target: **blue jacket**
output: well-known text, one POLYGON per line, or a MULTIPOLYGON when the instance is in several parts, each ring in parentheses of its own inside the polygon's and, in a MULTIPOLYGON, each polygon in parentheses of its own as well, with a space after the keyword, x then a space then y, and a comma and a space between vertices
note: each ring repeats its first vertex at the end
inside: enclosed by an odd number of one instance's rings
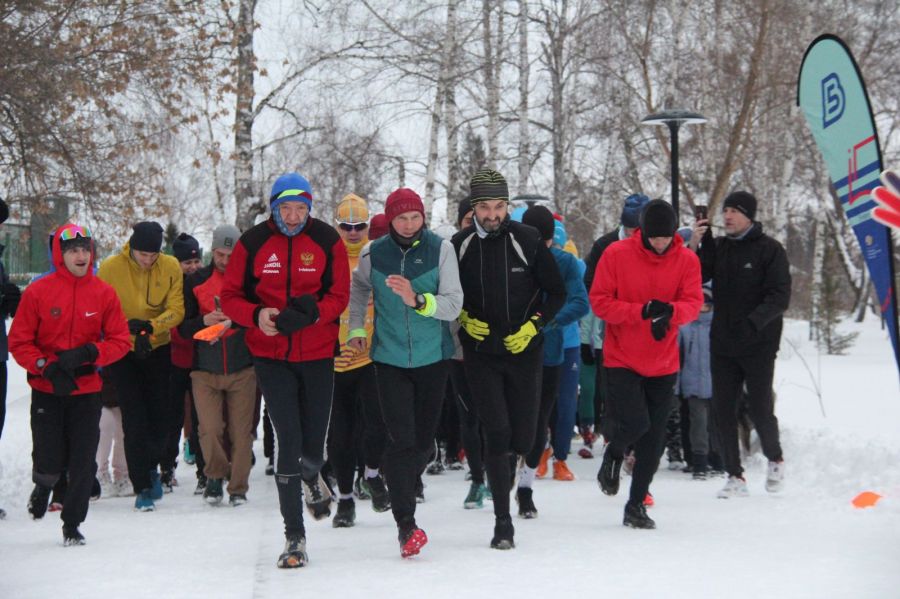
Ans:
POLYGON ((710 364, 710 331, 713 315, 712 311, 705 313, 701 312, 697 320, 679 327, 679 347, 681 354, 681 368, 677 388, 679 394, 685 397, 692 396, 707 399, 712 397, 712 386, 710 364))
POLYGON ((556 315, 544 328, 544 356, 543 365, 548 366, 555 366, 563 364, 566 335, 566 329, 573 327, 575 342, 570 347, 578 347, 578 321, 590 311, 587 294, 583 280, 584 266, 571 254, 553 246, 550 250, 561 274, 566 290, 566 302, 556 315))

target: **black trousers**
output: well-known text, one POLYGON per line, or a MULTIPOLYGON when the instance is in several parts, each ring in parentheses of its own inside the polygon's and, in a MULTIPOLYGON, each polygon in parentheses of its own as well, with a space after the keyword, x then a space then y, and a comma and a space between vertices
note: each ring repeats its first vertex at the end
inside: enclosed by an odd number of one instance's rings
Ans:
POLYGON ((509 516, 511 477, 511 453, 525 455, 533 447, 539 409, 543 351, 542 343, 528 351, 518 355, 491 355, 464 349, 464 366, 472 398, 481 422, 485 439, 485 468, 492 491, 495 517, 509 516))
POLYGON ((466 452, 466 456, 473 483, 484 484, 483 442, 477 409, 472 399, 465 373, 463 362, 459 360, 450 360, 450 376, 460 421, 460 435, 463 448, 466 452))
POLYGON ((764 455, 771 461, 782 460, 778 422, 774 412, 774 400, 772 389, 776 354, 767 352, 761 355, 730 357, 711 354, 711 366, 713 389, 713 415, 718 429, 725 469, 732 476, 741 476, 743 472, 741 464, 738 437, 737 416, 741 401, 743 387, 746 383, 750 415, 759 436, 764 455))
POLYGON ((594 350, 596 368, 595 373, 594 412, 594 430, 597 435, 603 435, 607 438, 609 437, 604 429, 606 420, 606 398, 607 394, 606 385, 606 378, 604 373, 602 348, 594 350))
POLYGON ((5 360, 0 361, 0 437, 1 439, 4 426, 6 413, 6 401, 8 376, 7 363, 5 360))
POLYGON ((333 358, 302 362, 291 362, 262 358, 253 358, 258 382, 276 435, 276 483, 278 488, 280 509, 284 520, 286 534, 305 534, 302 512, 302 492, 301 479, 311 480, 316 478, 324 463, 324 451, 330 413, 334 379, 333 358))
POLYGON ((66 525, 78 526, 86 519, 91 491, 96 475, 96 455, 99 438, 99 423, 102 405, 99 393, 63 397, 32 390, 31 423, 33 446, 33 483, 53 489, 63 472, 67 472, 68 482, 61 518, 66 525))
POLYGON ((184 421, 184 414, 185 394, 191 392, 190 369, 181 368, 173 365, 170 372, 169 399, 170 403, 169 410, 170 421, 168 425, 167 437, 164 445, 161 465, 163 470, 174 470, 177 465, 177 461, 180 451, 180 443, 184 421))
POLYGON ((369 365, 343 372, 335 372, 332 408, 328 438, 328 457, 335 475, 340 493, 346 495, 352 493, 354 476, 361 452, 366 466, 373 469, 380 468, 386 445, 386 434, 377 391, 374 365, 369 365))
POLYGON ((547 442, 548 434, 548 428, 552 413, 557 401, 560 377, 562 370, 562 365, 557 366, 544 366, 542 370, 541 389, 538 417, 533 444, 525 459, 526 466, 533 469, 537 467, 547 442))
POLYGON ((398 524, 414 522, 415 510, 415 487, 417 478, 423 471, 432 449, 442 406, 449 368, 447 361, 440 361, 429 365, 408 369, 375 362, 375 368, 378 390, 388 441, 387 449, 384 455, 383 467, 390 496, 394 518, 398 524))
POLYGON ((155 470, 161 465, 171 422, 169 395, 169 378, 171 366, 170 345, 164 345, 152 351, 147 358, 138 359, 132 351, 110 367, 122 412, 126 459, 135 494, 151 487, 150 472, 155 470))
POLYGON ((635 460, 629 499, 632 504, 643 502, 658 466, 665 439, 666 423, 674 401, 675 373, 658 377, 644 377, 629 369, 623 368, 604 368, 608 394, 606 399, 608 415, 607 429, 610 434, 608 450, 615 458, 622 458, 627 448, 634 444, 635 460))

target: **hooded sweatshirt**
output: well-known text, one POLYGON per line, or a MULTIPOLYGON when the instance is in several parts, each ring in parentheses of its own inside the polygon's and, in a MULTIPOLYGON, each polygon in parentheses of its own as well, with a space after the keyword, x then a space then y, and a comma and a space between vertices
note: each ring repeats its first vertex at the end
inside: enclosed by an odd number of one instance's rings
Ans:
MULTIPOLYGON (((43 357, 49 364, 57 360, 57 353, 91 343, 97 347, 98 356, 93 365, 87 364, 76 369, 76 395, 100 392, 102 384, 97 368, 116 362, 128 352, 131 346, 126 319, 115 291, 112 287, 95 276, 91 267, 82 278, 74 276, 64 264, 59 239, 61 232, 73 225, 66 225, 57 230, 52 243, 52 260, 55 270, 29 285, 24 291, 9 334, 9 348, 15 359, 26 371, 29 384, 33 389, 52 394, 53 387, 50 381, 42 377, 43 370, 37 367, 37 361, 43 357)), ((90 257, 93 264, 94 249, 90 257)))

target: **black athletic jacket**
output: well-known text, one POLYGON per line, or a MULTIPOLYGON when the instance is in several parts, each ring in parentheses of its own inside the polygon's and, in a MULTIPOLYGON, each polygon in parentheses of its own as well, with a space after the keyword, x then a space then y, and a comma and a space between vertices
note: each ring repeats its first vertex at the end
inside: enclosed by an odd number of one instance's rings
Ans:
MULTIPOLYGON (((535 314, 540 313, 543 322, 550 322, 566 301, 565 285, 554 258, 535 228, 515 221, 508 221, 505 231, 494 237, 479 238, 474 225, 461 230, 452 239, 459 261, 460 279, 464 294, 463 308, 472 316, 488 323, 490 332, 486 339, 480 342, 472 338, 461 327, 459 337, 462 344, 477 351, 493 354, 509 354, 503 343, 504 337, 516 331, 535 314)), ((542 336, 531 343, 525 351, 531 351, 542 346, 542 336)))
POLYGON ((715 238, 712 243, 704 241, 699 251, 704 281, 713 280, 714 313, 711 330, 711 352, 726 356, 741 356, 777 352, 783 327, 783 314, 789 306, 791 291, 791 277, 786 252, 778 241, 764 234, 759 223, 754 222, 749 232, 741 239, 722 237, 715 238))

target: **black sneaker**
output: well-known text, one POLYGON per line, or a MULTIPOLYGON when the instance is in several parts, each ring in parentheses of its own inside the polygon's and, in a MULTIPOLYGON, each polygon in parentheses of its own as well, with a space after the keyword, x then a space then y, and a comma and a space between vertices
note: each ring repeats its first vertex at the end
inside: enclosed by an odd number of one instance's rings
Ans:
POLYGON ((368 490, 367 486, 364 480, 363 476, 358 475, 354 483, 354 488, 353 493, 356 498, 363 501, 367 501, 371 499, 371 494, 368 490))
POLYGON ((269 457, 265 470, 265 474, 271 476, 275 475, 274 457, 269 457))
POLYGON ((282 568, 299 568, 305 566, 308 562, 308 556, 306 552, 306 541, 304 536, 296 535, 287 535, 284 550, 277 560, 277 567, 282 568))
POLYGON ((332 524, 333 528, 344 528, 353 527, 355 523, 355 501, 350 497, 349 499, 340 499, 338 502, 336 515, 333 519, 332 524))
POLYGON ((623 525, 639 529, 655 529, 655 522, 647 514, 645 506, 641 503, 637 504, 633 504, 629 502, 625 507, 623 525))
POLYGON ((203 495, 205 491, 208 481, 207 477, 203 475, 199 475, 197 479, 197 484, 194 490, 193 495, 203 495))
POLYGON ((219 505, 223 498, 223 492, 222 479, 217 479, 209 478, 203 494, 204 500, 211 505, 219 505))
POLYGON ((64 525, 63 530, 64 546, 74 546, 85 545, 86 543, 85 537, 80 532, 77 526, 64 525))
POLYGON ((90 501, 95 501, 101 498, 102 490, 99 480, 95 476, 92 486, 90 498, 90 501))
POLYGON ((179 486, 173 470, 163 470, 161 474, 161 484, 163 488, 164 493, 172 493, 175 486, 179 486))
POLYGON ((523 487, 519 487, 516 492, 516 499, 518 506, 518 514, 520 518, 527 519, 532 519, 537 518, 538 512, 533 502, 533 489, 523 487))
POLYGON ((378 476, 364 479, 361 485, 361 489, 367 492, 371 499, 373 510, 379 513, 387 511, 391 509, 391 503, 389 494, 382 476, 378 476))
POLYGON ((617 494, 619 487, 619 480, 621 467, 623 462, 623 458, 614 458, 611 453, 609 446, 607 446, 602 463, 597 475, 598 483, 603 493, 607 495, 613 496, 617 494))
POLYGON ((508 550, 515 547, 514 538, 514 528, 510 516, 496 517, 494 535, 491 541, 491 548, 502 550, 508 550))
POLYGON ((35 521, 43 518, 47 511, 52 490, 51 488, 36 484, 30 496, 27 507, 29 513, 35 521))
POLYGON ((311 516, 316 520, 321 520, 331 515, 331 504, 333 500, 331 493, 320 474, 310 481, 303 480, 305 500, 306 506, 311 516))
POLYGON ((233 507, 237 507, 248 502, 246 494, 229 494, 229 504, 233 507))

